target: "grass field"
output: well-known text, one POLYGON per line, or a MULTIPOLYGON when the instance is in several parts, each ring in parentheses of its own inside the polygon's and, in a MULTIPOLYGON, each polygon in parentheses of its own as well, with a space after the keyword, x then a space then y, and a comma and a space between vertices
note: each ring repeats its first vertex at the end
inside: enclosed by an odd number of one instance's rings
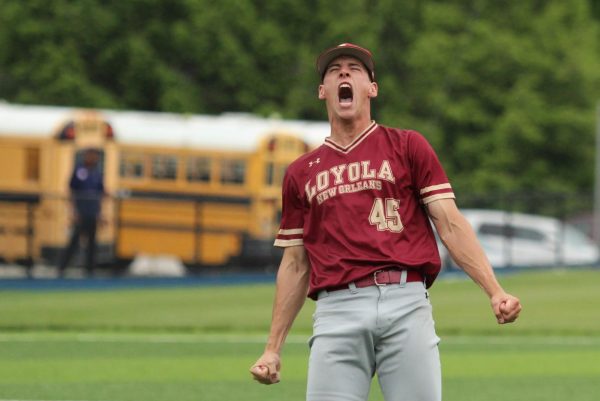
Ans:
MULTIPOLYGON (((261 353, 269 322, 273 285, 158 289, 61 291, 0 291, 0 400, 209 401, 216 400, 303 400, 307 350, 313 304, 309 301, 300 315, 283 353, 282 383, 275 386, 261 386, 251 381, 247 369, 261 353)), ((556 271, 514 274, 500 277, 506 288, 520 296, 525 306, 520 322, 510 326, 497 326, 484 296, 470 281, 441 279, 431 291, 437 330, 442 339, 440 347, 444 374, 444 401, 494 400, 595 401, 600 399, 600 270, 579 270, 574 272, 556 271)), ((370 400, 383 400, 374 384, 370 400)))

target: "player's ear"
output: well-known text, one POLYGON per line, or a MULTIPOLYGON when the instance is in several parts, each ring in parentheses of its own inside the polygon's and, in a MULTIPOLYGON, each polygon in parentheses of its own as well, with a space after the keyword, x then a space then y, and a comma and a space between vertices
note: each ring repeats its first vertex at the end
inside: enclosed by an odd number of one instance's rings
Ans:
POLYGON ((324 100, 325 99, 324 86, 322 83, 318 88, 318 97, 320 100, 324 100))
POLYGON ((373 98, 377 97, 378 91, 378 86, 376 82, 371 82, 371 84, 368 92, 368 96, 369 98, 373 98))

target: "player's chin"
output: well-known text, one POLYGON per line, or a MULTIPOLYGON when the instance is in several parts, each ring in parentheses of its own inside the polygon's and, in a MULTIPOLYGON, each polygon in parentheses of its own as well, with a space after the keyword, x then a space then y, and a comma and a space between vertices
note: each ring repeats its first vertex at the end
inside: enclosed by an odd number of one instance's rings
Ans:
POLYGON ((342 107, 338 108, 337 113, 338 117, 343 120, 353 120, 357 115, 353 107, 342 107))
POLYGON ((339 113, 354 113, 355 105, 353 101, 351 102, 338 102, 337 107, 339 113))

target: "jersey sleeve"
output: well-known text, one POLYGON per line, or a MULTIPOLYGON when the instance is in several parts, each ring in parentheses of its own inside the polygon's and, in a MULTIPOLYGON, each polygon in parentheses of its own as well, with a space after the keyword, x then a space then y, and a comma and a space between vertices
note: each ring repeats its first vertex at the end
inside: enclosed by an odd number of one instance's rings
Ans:
POLYGON ((275 240, 274 245, 278 247, 286 247, 303 245, 303 232, 304 220, 302 194, 298 189, 295 181, 290 173, 290 169, 288 169, 284 177, 282 189, 282 214, 280 227, 275 240))
POLYGON ((456 198, 445 172, 435 152, 431 146, 423 136, 417 132, 412 131, 408 141, 408 151, 411 168, 411 174, 413 178, 413 183, 417 189, 421 203, 427 204, 440 199, 451 199, 456 198))

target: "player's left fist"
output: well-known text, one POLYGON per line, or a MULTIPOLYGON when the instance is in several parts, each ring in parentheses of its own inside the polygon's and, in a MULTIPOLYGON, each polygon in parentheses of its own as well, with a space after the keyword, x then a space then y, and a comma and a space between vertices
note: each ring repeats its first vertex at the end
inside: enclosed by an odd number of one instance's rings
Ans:
POLYGON ((518 317, 522 309, 522 306, 519 299, 516 297, 506 293, 503 293, 499 295, 492 297, 491 301, 493 310, 499 324, 503 324, 510 323, 514 322, 518 317))

